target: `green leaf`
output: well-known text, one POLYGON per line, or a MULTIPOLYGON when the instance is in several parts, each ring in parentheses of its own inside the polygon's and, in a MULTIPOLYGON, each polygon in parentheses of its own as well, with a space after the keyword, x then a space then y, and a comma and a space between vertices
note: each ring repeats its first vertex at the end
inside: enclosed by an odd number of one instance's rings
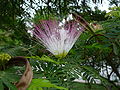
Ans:
POLYGON ((4 88, 1 78, 0 80, 0 89, 3 90, 4 90, 4 88))
POLYGON ((16 86, 15 86, 8 81, 7 79, 3 78, 2 79, 2 80, 5 85, 12 90, 17 90, 16 86))
POLYGON ((28 88, 28 90, 34 90, 34 89, 36 90, 37 89, 37 90, 43 90, 41 89, 42 87, 48 87, 48 88, 57 88, 57 89, 64 89, 64 90, 67 90, 67 88, 61 87, 51 83, 49 80, 45 80, 45 79, 33 79, 32 82, 29 88, 28 88), (35 89, 35 88, 37 88, 35 89), (33 89, 34 88, 34 89, 33 89))
POLYGON ((114 42, 113 45, 113 53, 114 51, 115 55, 118 55, 119 54, 119 50, 116 44, 114 42))
POLYGON ((43 61, 51 62, 56 64, 60 64, 60 63, 55 61, 49 57, 45 55, 41 56, 43 57, 36 56, 26 57, 27 58, 33 58, 38 60, 43 61))
POLYGON ((87 66, 81 66, 81 68, 87 69, 84 71, 88 72, 85 74, 89 73, 87 74, 92 75, 92 77, 96 78, 101 80, 102 83, 107 84, 107 83, 110 84, 112 83, 109 83, 109 81, 103 77, 100 76, 99 72, 94 69, 93 67, 87 66))
POLYGON ((44 90, 40 87, 36 87, 35 85, 31 85, 27 90, 44 90))
POLYGON ((17 82, 20 79, 20 76, 18 76, 17 74, 15 74, 16 71, 19 70, 14 68, 10 68, 3 71, 0 71, 0 82, 2 82, 0 83, 0 90, 1 90, 1 87, 3 87, 4 88, 4 85, 10 89, 10 90, 17 90, 17 88, 12 83, 17 82), (4 84, 3 86, 2 84, 4 84), (1 83, 3 83, 1 84, 1 83))
POLYGON ((18 81, 20 78, 21 77, 14 73, 18 70, 14 68, 10 68, 4 71, 0 71, 0 78, 3 79, 4 78, 12 82, 15 82, 18 81))

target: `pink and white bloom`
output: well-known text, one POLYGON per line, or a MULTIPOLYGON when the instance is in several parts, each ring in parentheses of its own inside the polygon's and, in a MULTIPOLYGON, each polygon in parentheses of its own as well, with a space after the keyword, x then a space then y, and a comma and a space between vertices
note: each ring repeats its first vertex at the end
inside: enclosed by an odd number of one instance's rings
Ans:
POLYGON ((62 58, 66 56, 71 48, 72 48, 74 44, 82 32, 85 30, 83 26, 80 25, 77 21, 73 20, 67 21, 61 25, 60 25, 61 23, 56 20, 40 20, 40 23, 35 25, 34 27, 33 34, 38 40, 38 41, 44 45, 47 49, 48 50, 54 55, 57 57, 62 58))

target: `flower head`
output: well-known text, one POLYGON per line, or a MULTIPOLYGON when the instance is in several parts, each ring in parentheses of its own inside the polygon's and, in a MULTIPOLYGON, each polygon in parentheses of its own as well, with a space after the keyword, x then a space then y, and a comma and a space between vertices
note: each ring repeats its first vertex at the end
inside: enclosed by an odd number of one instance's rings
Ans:
POLYGON ((72 48, 74 44, 80 35, 84 30, 84 27, 80 25, 77 21, 73 20, 67 21, 61 25, 59 24, 61 23, 56 20, 41 20, 40 23, 35 25, 34 29, 33 34, 38 40, 40 42, 44 45, 47 49, 48 50, 54 55, 57 57, 62 58, 66 56, 71 48, 72 48))

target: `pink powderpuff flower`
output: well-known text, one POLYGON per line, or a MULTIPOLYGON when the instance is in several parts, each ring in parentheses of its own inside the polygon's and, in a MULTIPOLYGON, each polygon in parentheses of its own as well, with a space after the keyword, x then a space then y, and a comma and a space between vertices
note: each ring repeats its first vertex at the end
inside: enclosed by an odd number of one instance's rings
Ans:
POLYGON ((73 46, 76 41, 81 34, 85 29, 84 27, 80 25, 78 21, 74 20, 71 20, 67 21, 61 25, 60 25, 61 23, 56 20, 40 20, 40 23, 39 24, 35 24, 33 32, 33 35, 37 38, 39 42, 43 44, 47 49, 49 51, 54 55, 57 57, 61 58, 65 57, 73 46))

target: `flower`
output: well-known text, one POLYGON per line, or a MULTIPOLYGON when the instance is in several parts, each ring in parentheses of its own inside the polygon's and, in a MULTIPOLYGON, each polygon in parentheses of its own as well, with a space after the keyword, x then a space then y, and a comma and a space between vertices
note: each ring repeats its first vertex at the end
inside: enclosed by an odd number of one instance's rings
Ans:
POLYGON ((62 24, 56 20, 40 20, 40 23, 39 24, 35 24, 33 32, 33 35, 37 38, 39 42, 43 44, 47 49, 48 50, 54 55, 57 57, 62 58, 66 56, 71 48, 72 48, 74 44, 82 32, 85 30, 83 26, 80 25, 77 21, 73 20, 66 21, 62 24))

